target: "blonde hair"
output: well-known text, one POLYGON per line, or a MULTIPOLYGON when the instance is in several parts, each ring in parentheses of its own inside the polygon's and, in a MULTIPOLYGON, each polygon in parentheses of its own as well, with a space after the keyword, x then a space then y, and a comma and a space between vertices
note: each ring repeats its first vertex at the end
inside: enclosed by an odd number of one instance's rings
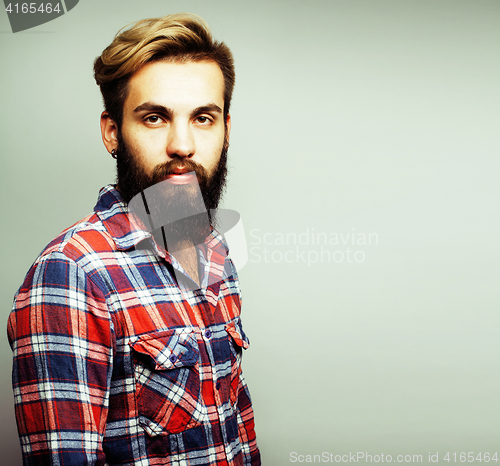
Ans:
POLYGON ((94 62, 94 77, 101 90, 105 109, 113 120, 121 127, 123 104, 127 96, 127 85, 131 75, 142 67, 146 63, 163 60, 182 61, 180 62, 210 60, 216 62, 220 68, 224 77, 225 88, 224 93, 224 116, 228 115, 235 80, 234 61, 230 49, 222 42, 214 41, 208 24, 196 14, 180 13, 158 18, 145 19, 133 23, 129 28, 125 27, 118 32, 113 41, 94 62))

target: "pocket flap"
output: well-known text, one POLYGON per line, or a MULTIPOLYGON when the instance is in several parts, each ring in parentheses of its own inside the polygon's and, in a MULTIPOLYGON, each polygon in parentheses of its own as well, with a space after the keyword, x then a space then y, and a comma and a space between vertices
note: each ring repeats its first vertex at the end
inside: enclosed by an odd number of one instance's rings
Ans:
POLYGON ((245 349, 249 348, 249 341, 245 334, 237 328, 234 322, 230 322, 232 323, 225 325, 226 330, 228 333, 232 338, 237 345, 245 349))
POLYGON ((155 361, 155 370, 168 370, 182 367, 195 365, 198 360, 199 351, 195 332, 191 329, 181 328, 158 332, 141 336, 136 340, 130 343, 131 347, 137 352, 151 357, 155 361))

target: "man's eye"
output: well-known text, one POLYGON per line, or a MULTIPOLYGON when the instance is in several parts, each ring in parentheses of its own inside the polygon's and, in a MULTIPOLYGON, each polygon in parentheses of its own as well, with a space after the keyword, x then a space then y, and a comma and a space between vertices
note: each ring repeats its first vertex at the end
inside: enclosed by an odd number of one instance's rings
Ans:
POLYGON ((158 123, 160 121, 160 117, 157 115, 149 115, 145 120, 146 122, 154 124, 158 123))
POLYGON ((203 124, 207 124, 211 122, 210 118, 209 118, 206 116, 200 116, 198 117, 197 118, 197 122, 203 124))

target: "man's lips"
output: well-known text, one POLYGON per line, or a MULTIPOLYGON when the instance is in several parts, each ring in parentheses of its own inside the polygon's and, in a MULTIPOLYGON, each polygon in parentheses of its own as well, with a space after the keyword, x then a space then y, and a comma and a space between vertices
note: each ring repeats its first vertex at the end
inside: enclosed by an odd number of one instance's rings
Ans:
POLYGON ((196 180, 196 175, 194 171, 189 171, 185 168, 176 168, 173 173, 167 175, 165 179, 169 181, 170 184, 178 185, 182 185, 191 183, 196 180))

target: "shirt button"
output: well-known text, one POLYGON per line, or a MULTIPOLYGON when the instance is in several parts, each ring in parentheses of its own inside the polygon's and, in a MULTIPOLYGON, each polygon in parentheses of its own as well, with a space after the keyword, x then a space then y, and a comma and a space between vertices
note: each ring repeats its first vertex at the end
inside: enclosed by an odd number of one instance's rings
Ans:
POLYGON ((219 390, 220 390, 221 385, 219 381, 217 381, 216 384, 216 389, 219 390))
POLYGON ((210 339, 212 335, 212 332, 210 330, 206 330, 205 333, 205 337, 208 339, 210 339))
POLYGON ((173 363, 177 360, 177 356, 175 354, 172 354, 169 356, 169 360, 173 363))

